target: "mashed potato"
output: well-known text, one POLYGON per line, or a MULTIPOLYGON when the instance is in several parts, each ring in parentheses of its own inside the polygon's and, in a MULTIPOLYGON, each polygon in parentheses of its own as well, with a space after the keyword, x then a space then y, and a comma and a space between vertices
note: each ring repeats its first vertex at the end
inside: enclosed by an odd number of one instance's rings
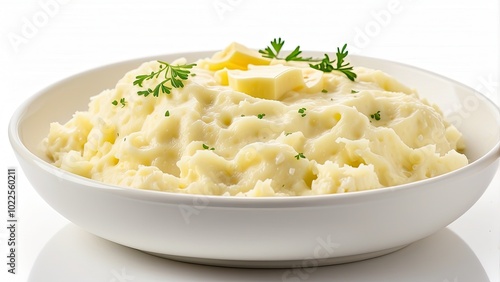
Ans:
MULTIPOLYGON (((312 69, 306 64, 263 59, 257 52, 233 44, 211 58, 199 60, 182 88, 173 88, 172 93, 146 97, 136 94, 141 88, 133 83, 137 76, 159 69, 158 61, 147 62, 126 74, 114 87, 91 98, 88 111, 78 112, 65 124, 51 123, 49 135, 43 142, 47 154, 56 166, 79 175, 111 184, 145 189, 194 194, 244 196, 297 196, 351 192, 398 185, 433 177, 467 165, 467 158, 459 152, 464 149, 461 135, 454 126, 447 123, 438 108, 419 98, 416 92, 381 71, 358 67, 353 68, 358 77, 353 82, 340 72, 323 73, 312 69)), ((143 88, 154 87, 160 80, 145 81, 143 88)), ((181 58, 172 64, 182 64, 186 61, 181 58)))

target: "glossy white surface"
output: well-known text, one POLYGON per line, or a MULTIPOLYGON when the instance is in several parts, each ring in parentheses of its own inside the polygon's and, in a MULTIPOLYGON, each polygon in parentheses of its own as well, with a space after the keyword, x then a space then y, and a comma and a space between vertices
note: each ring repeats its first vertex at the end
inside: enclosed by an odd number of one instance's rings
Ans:
MULTIPOLYGON (((6 3, 0 17, 3 39, 0 43, 1 76, 11 83, 3 83, 5 93, 16 93, 2 103, 2 122, 5 129, 14 109, 25 99, 42 88, 66 76, 99 65, 141 56, 201 49, 216 49, 230 40, 237 40, 258 48, 266 44, 273 36, 283 36, 291 45, 300 44, 307 49, 323 50, 337 46, 346 41, 357 49, 355 53, 405 62, 451 77, 479 90, 498 103, 498 3, 494 1, 362 1, 354 3, 331 4, 327 6, 319 1, 310 1, 301 9, 297 1, 289 1, 291 8, 285 8, 268 1, 200 1, 165 3, 158 1, 145 1, 140 5, 125 1, 60 1, 57 11, 48 16, 48 21, 15 49, 8 39, 8 35, 14 32, 20 34, 26 21, 30 21, 43 10, 37 1, 6 3), (184 31, 165 28, 164 13, 167 9, 176 11, 169 16, 178 20, 187 14, 194 15, 196 20, 186 23, 184 31), (397 8, 390 18, 376 28, 374 15, 388 9, 390 2, 397 8), (309 31, 319 26, 332 27, 328 34, 309 31), (250 21, 263 6, 270 8, 269 12, 261 12, 258 22, 250 21), (167 35, 154 42, 155 34, 171 34, 183 40, 171 40, 167 35), (216 10, 215 6, 230 2, 227 10, 216 10), (367 40, 363 41, 359 31, 364 29, 367 40), (146 17, 136 16, 148 12, 154 15, 146 17), (369 27, 372 33, 366 34, 369 27)), ((54 248, 51 256, 44 256, 44 266, 52 275, 61 274, 52 281, 120 281, 120 273, 130 274, 128 281, 167 280, 184 281, 203 280, 228 281, 237 279, 283 281, 281 272, 266 276, 266 271, 250 271, 182 265, 163 260, 153 262, 133 252, 129 259, 120 260, 124 253, 112 248, 101 248, 100 244, 84 238, 87 234, 81 232, 67 232, 67 222, 45 204, 31 188, 22 172, 18 170, 20 191, 19 202, 19 274, 13 277, 0 270, 0 280, 8 281, 46 281, 47 276, 37 270, 40 261, 35 259, 48 251, 43 246, 53 246, 53 240, 60 243, 68 242, 77 248, 65 253, 65 248, 54 248), (88 271, 81 271, 77 263, 88 262, 88 271), (89 255, 85 250, 101 251, 89 255)), ((370 268, 363 263, 348 264, 346 268, 331 267, 319 268, 300 279, 304 281, 321 281, 335 279, 344 281, 499 281, 499 195, 500 177, 498 173, 482 198, 463 216, 448 227, 471 252, 452 252, 463 245, 455 244, 442 253, 435 247, 443 242, 454 241, 445 236, 435 241, 436 245, 410 252, 411 260, 398 259, 385 261, 370 268), (479 262, 484 271, 462 271, 471 268, 470 258, 479 262), (434 263, 425 267, 428 260, 434 263)), ((10 149, 1 160, 4 167, 19 166, 10 149)), ((1 254, 6 252, 6 230, 0 230, 1 254)), ((8 149, 5 134, 1 143, 8 149)), ((5 201, 1 201, 0 208, 4 211, 5 201)))
POLYGON ((461 238, 448 228, 442 230, 397 252, 377 258, 360 262, 326 267, 314 267, 307 269, 243 269, 214 267, 171 261, 156 257, 112 243, 90 234, 72 225, 66 225, 52 237, 39 254, 32 269, 29 281, 75 281, 75 275, 81 275, 89 281, 108 281, 114 278, 135 279, 142 281, 153 281, 159 277, 167 281, 298 281, 302 280, 313 281, 376 281, 399 282, 403 276, 406 281, 452 281, 460 276, 460 281, 469 281, 482 282, 489 281, 484 269, 474 253, 461 238), (90 273, 87 269, 93 269, 90 273))

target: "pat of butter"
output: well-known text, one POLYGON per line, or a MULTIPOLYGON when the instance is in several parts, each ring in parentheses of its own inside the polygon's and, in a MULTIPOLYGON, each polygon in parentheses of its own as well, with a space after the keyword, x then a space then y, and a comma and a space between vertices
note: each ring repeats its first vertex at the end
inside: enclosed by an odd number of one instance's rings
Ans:
POLYGON ((269 65, 271 61, 270 59, 262 57, 260 53, 254 50, 248 48, 243 45, 234 42, 227 47, 223 50, 214 54, 211 58, 201 63, 201 65, 212 71, 220 70, 225 68, 232 69, 239 69, 244 70, 248 69, 248 65, 269 65))
POLYGON ((229 84, 228 79, 228 69, 226 68, 219 70, 214 73, 214 78, 217 84, 221 85, 226 86, 229 84))
POLYGON ((249 66, 249 69, 245 71, 239 70, 228 70, 227 73, 229 86, 235 90, 242 92, 254 97, 267 99, 278 100, 282 95, 291 90, 298 89, 304 86, 304 82, 302 70, 294 67, 279 65, 273 65, 271 66, 249 66))
POLYGON ((308 93, 317 93, 322 91, 324 86, 323 77, 323 72, 310 68, 304 68, 302 70, 304 82, 304 88, 303 90, 308 93))

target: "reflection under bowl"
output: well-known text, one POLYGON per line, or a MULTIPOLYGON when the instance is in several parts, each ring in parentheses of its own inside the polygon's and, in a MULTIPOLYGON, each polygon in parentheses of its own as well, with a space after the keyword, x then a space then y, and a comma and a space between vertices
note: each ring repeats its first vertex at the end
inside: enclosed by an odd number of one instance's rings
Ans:
POLYGON ((360 262, 327 267, 288 269, 247 269, 223 268, 189 264, 161 259, 102 239, 86 232, 72 224, 68 224, 50 239, 39 254, 30 273, 29 281, 114 281, 161 281, 254 281, 340 281, 344 282, 373 281, 395 282, 430 281, 464 281, 489 282, 488 276, 475 254, 460 237, 450 230, 446 228, 395 253, 385 256, 360 262))

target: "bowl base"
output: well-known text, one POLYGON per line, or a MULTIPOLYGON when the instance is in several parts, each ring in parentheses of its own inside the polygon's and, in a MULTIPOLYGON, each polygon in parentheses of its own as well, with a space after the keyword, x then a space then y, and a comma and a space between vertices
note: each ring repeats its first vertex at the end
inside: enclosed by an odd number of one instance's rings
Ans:
POLYGON ((234 260, 216 259, 192 257, 180 256, 143 251, 152 255, 177 261, 197 264, 223 267, 246 268, 302 268, 333 265, 354 262, 373 258, 385 255, 400 250, 408 245, 403 245, 397 247, 361 254, 338 257, 325 258, 319 259, 289 260, 234 260))

